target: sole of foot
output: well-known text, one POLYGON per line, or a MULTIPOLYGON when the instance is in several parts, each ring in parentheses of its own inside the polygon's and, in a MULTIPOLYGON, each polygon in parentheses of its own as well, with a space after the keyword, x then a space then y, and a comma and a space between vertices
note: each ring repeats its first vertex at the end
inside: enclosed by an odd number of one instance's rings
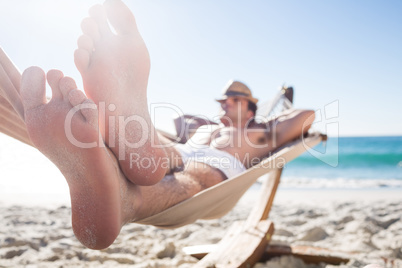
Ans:
POLYGON ((160 146, 159 140, 149 115, 147 100, 147 89, 150 66, 150 60, 147 48, 137 28, 134 16, 126 5, 121 0, 111 0, 102 5, 96 5, 89 10, 90 17, 84 19, 81 25, 83 33, 78 40, 78 49, 74 52, 75 63, 83 78, 84 89, 88 97, 96 103, 101 111, 99 121, 102 134, 106 143, 116 156, 124 173, 129 180, 138 185, 152 185, 160 181, 166 175, 168 165, 162 166, 163 160, 166 160, 166 153, 160 146), (114 32, 109 26, 109 24, 114 28, 114 32))
POLYGON ((89 248, 96 249, 105 248, 112 244, 120 231, 122 222, 120 196, 119 169, 113 154, 109 153, 100 137, 98 126, 98 115, 97 106, 84 95, 82 91, 78 90, 73 79, 64 76, 60 71, 54 70, 48 71, 47 80, 52 90, 52 98, 48 101, 46 97, 46 75, 39 67, 32 67, 23 72, 21 86, 21 97, 24 105, 27 130, 34 145, 58 167, 66 179, 70 190, 72 213, 72 225, 75 234, 82 244, 89 248))

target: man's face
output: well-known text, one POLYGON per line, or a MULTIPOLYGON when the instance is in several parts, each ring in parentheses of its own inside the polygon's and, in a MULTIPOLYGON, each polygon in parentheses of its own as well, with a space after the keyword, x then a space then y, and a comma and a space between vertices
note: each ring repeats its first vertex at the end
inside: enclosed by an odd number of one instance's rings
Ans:
POLYGON ((221 120, 226 126, 228 122, 230 124, 228 125, 239 124, 248 120, 250 116, 250 112, 248 109, 248 101, 246 98, 237 96, 231 96, 224 100, 220 101, 221 107, 221 120))

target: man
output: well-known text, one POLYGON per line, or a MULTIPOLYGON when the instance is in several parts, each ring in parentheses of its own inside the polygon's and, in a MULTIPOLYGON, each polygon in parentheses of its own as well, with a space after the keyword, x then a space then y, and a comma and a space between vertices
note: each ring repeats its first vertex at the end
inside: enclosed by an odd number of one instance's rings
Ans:
POLYGON ((21 97, 24 108, 25 121, 31 142, 58 167, 66 179, 70 190, 73 228, 76 237, 86 246, 93 249, 107 248, 114 241, 124 224, 154 215, 182 201, 207 188, 234 176, 257 162, 274 149, 306 132, 314 119, 314 111, 290 111, 272 121, 269 129, 264 125, 256 124, 252 119, 255 114, 254 105, 257 101, 244 83, 232 82, 225 88, 223 98, 219 100, 222 109, 221 124, 206 132, 201 127, 185 146, 167 146, 171 142, 160 137, 157 141, 157 147, 150 146, 153 135, 136 125, 129 125, 121 132, 110 132, 99 141, 99 127, 108 129, 118 121, 107 121, 117 115, 126 118, 134 115, 150 125, 145 129, 152 130, 146 105, 146 88, 149 70, 149 55, 136 27, 134 17, 128 8, 119 0, 105 1, 104 7, 96 6, 90 12, 90 18, 85 19, 82 24, 84 35, 79 38, 75 59, 76 64, 83 77, 85 91, 91 99, 87 98, 77 87, 73 79, 66 77, 59 70, 51 70, 46 74, 36 66, 24 71, 21 81, 21 97), (146 168, 120 159, 122 149, 126 155, 138 154, 139 159, 147 159, 154 165, 146 168), (145 145, 137 148, 112 147, 117 144, 127 146, 123 139, 128 138, 132 142, 141 140, 145 137, 145 145), (107 109, 105 118, 99 118, 98 108, 102 102, 109 108, 114 103, 116 109, 107 109), (46 79, 52 90, 52 100, 46 101, 46 79), (116 35, 109 30, 107 20, 115 29, 116 35), (162 166, 163 160, 167 160, 168 166, 162 166))
MULTIPOLYGON (((183 163, 190 159, 193 161, 200 161, 220 169, 224 175, 224 179, 232 177, 252 166, 258 163, 274 149, 295 138, 308 130, 308 124, 303 131, 301 125, 299 130, 296 123, 286 131, 281 131, 284 127, 280 122, 291 118, 303 113, 313 118, 312 111, 302 111, 290 110, 274 120, 270 120, 270 124, 264 123, 256 123, 255 118, 258 99, 253 97, 251 91, 244 83, 237 81, 230 81, 224 88, 222 98, 217 100, 221 104, 220 121, 220 125, 212 122, 199 128, 187 141, 185 145, 175 145, 171 150, 177 159, 184 159, 183 163), (209 158, 203 156, 212 156, 218 152, 220 156, 209 158), (278 126, 280 135, 274 135, 277 131, 278 126)), ((179 161, 172 169, 183 164, 179 161)), ((161 138, 164 144, 169 143, 161 138)))

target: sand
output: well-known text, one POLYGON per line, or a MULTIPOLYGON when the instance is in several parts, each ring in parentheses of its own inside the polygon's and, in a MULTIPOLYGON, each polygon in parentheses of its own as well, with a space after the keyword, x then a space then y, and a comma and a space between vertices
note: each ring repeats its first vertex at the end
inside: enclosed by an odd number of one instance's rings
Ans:
MULTIPOLYGON (((183 247, 204 244, 212 244, 219 241, 233 221, 245 219, 255 196, 252 192, 246 195, 234 210, 224 217, 216 220, 202 221, 175 230, 164 230, 149 226, 130 224, 125 226, 114 244, 107 249, 100 251, 86 249, 75 238, 71 228, 70 209, 68 205, 43 206, 36 204, 32 206, 25 204, 13 205, 9 202, 0 202, 0 267, 182 267, 191 267, 198 260, 183 253, 183 247)), ((351 191, 321 190, 317 191, 295 190, 279 190, 269 218, 275 223, 274 242, 296 245, 309 245, 322 247, 347 254, 353 258, 341 267, 362 267, 371 263, 376 263, 386 267, 402 267, 402 197, 399 191, 351 191)), ((291 257, 282 257, 269 260, 267 263, 258 263, 255 267, 335 267, 330 265, 322 264, 318 266, 306 265, 299 259, 291 257)))

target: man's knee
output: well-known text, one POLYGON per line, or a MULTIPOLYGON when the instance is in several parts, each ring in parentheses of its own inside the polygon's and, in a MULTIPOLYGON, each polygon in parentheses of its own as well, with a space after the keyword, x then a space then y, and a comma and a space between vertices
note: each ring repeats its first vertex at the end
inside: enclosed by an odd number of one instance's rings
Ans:
POLYGON ((202 189, 206 189, 219 183, 225 180, 226 179, 222 172, 221 172, 217 169, 210 166, 204 163, 192 161, 186 163, 183 173, 184 173, 201 186, 202 189))

